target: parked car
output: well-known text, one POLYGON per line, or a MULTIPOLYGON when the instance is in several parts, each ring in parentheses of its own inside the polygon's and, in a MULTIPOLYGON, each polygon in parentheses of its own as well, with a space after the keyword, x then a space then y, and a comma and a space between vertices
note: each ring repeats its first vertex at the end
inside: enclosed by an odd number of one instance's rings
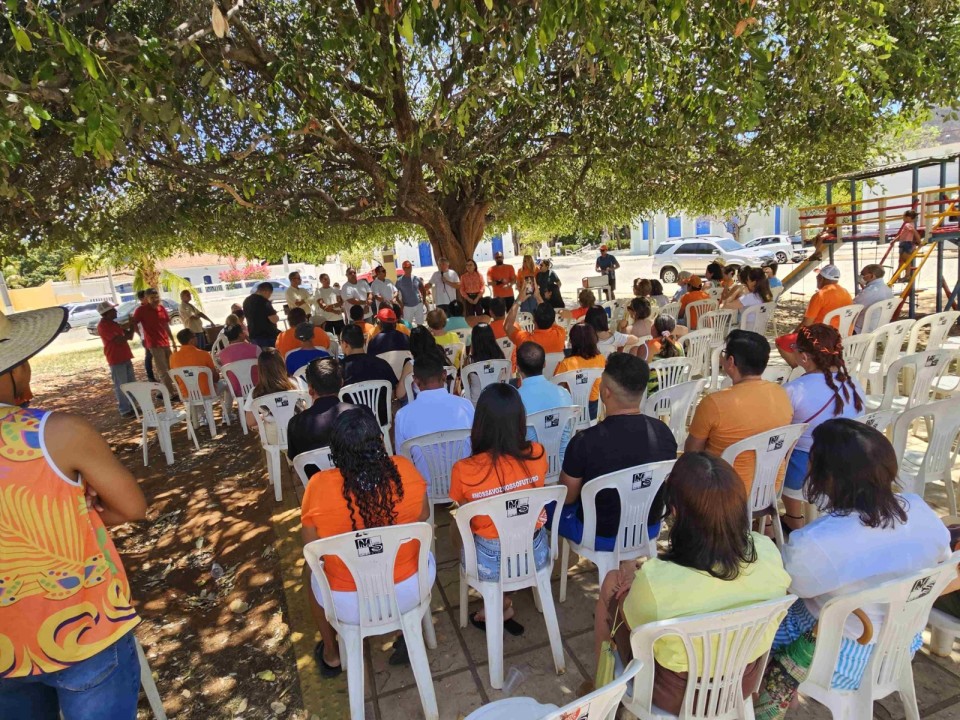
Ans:
POLYGON ((793 257, 796 251, 788 234, 774 234, 757 237, 745 244, 745 248, 761 249, 773 255, 777 263, 784 264, 793 257))
POLYGON ((284 279, 270 279, 265 281, 257 281, 252 284, 250 288, 250 294, 255 294, 257 287, 261 282, 270 282, 273 287, 273 293, 285 293, 290 286, 289 282, 284 279))
MULTIPOLYGON (((116 321, 122 324, 129 320, 134 310, 139 304, 139 300, 134 300, 123 303, 117 307, 117 316, 116 321)), ((170 300, 164 298, 160 301, 166 309, 171 320, 171 324, 180 322, 179 306, 170 300)), ((97 335, 97 325, 100 319, 99 313, 97 318, 89 322, 86 327, 89 334, 93 335, 97 335)))
POLYGON ((91 321, 98 322, 100 317, 97 308, 99 301, 91 302, 80 302, 68 303, 62 306, 67 310, 67 322, 64 327, 63 332, 67 331, 74 327, 80 327, 84 326, 91 321))
POLYGON ((759 266, 776 258, 773 254, 761 248, 748 248, 733 239, 716 236, 699 236, 667 241, 657 248, 653 262, 653 269, 665 283, 675 283, 681 271, 687 271, 700 275, 704 274, 709 263, 719 259, 729 267, 739 267, 744 265, 759 266))

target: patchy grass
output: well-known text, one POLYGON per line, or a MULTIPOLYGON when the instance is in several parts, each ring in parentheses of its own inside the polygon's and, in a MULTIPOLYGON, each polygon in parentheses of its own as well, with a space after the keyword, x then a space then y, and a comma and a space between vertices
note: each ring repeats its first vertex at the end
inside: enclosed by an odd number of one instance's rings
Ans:
POLYGON ((99 368, 106 369, 106 360, 103 353, 102 345, 78 344, 74 346, 68 346, 60 352, 40 354, 31 359, 30 363, 33 375, 38 377, 62 375, 72 375, 94 371, 99 368))

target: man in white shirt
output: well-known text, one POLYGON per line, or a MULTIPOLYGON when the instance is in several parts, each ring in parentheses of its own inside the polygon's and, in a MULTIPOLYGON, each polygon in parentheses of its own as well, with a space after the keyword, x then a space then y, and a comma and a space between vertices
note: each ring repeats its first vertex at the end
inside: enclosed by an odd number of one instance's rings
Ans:
POLYGON ((427 284, 427 289, 432 291, 434 304, 450 317, 450 303, 457 299, 457 294, 460 284, 458 274, 450 268, 449 260, 441 257, 438 261, 438 271, 433 274, 427 284))
POLYGON ((344 319, 346 323, 350 321, 349 311, 352 306, 357 305, 362 306, 364 311, 364 318, 372 318, 373 314, 371 307, 373 297, 370 286, 365 280, 358 280, 356 268, 346 268, 346 274, 347 280, 340 289, 340 294, 343 304, 344 319))
POLYGON ((374 269, 375 278, 371 284, 371 289, 374 299, 378 306, 383 303, 393 304, 397 290, 393 283, 386 278, 386 271, 383 266, 379 266, 374 269))
POLYGON ((320 287, 316 289, 313 298, 316 305, 316 311, 313 316, 314 325, 323 323, 325 329, 338 337, 344 326, 343 315, 343 303, 339 291, 331 285, 329 275, 324 273, 319 276, 320 287))
POLYGON ((302 280, 299 272, 294 271, 289 274, 288 278, 291 286, 285 291, 285 299, 288 311, 298 307, 304 310, 309 320, 311 313, 311 296, 309 291, 302 287, 302 280))
POLYGON ((194 333, 197 347, 203 349, 207 347, 206 337, 203 327, 203 319, 212 324, 212 320, 198 309, 192 303, 192 293, 188 290, 183 290, 180 294, 180 299, 179 310, 181 321, 184 327, 190 330, 194 333))
POLYGON ((863 305, 864 309, 855 321, 854 328, 855 333, 859 334, 862 330, 867 308, 871 305, 893 297, 893 292, 884 281, 884 268, 878 264, 870 264, 863 267, 860 273, 864 288, 853 298, 853 304, 863 305))
MULTIPOLYGON (((465 398, 449 393, 446 388, 446 371, 437 358, 425 355, 420 358, 414 366, 414 381, 419 391, 416 399, 409 403, 397 413, 395 421, 395 447, 398 453, 406 441, 427 434, 446 430, 471 429, 474 416, 474 408, 471 402, 465 398)), ((429 471, 421 455, 415 451, 412 458, 417 468, 425 477, 429 477, 429 471)))

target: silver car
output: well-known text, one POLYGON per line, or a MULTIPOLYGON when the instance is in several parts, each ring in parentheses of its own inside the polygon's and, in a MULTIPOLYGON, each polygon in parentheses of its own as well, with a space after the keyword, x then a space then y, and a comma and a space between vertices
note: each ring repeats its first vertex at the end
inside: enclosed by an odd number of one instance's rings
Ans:
POLYGON ((688 271, 697 275, 704 275, 707 265, 716 260, 722 260, 726 267, 760 266, 775 259, 773 254, 763 249, 746 247, 733 239, 714 236, 698 236, 667 241, 658 247, 654 256, 653 269, 664 283, 675 283, 681 271, 688 271))

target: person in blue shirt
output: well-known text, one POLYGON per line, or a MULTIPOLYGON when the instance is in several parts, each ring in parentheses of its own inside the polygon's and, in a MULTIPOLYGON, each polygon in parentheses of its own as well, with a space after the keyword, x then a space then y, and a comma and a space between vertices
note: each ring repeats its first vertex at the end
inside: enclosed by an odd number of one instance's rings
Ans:
MULTIPOLYGON (((516 352, 517 368, 521 378, 519 393, 527 415, 560 407, 569 407, 575 405, 568 390, 553 383, 543 376, 545 361, 545 351, 538 343, 527 341, 520 344, 516 352)), ((560 456, 562 460, 570 435, 569 429, 562 434, 560 446, 560 456)), ((527 439, 533 441, 537 440, 536 434, 533 428, 528 428, 527 439)))
POLYGON ((296 326, 294 337, 301 343, 301 347, 286 354, 285 362, 288 375, 292 376, 295 372, 315 359, 330 357, 329 353, 313 346, 314 326, 311 322, 302 322, 296 326))
POLYGON ((610 292, 610 298, 614 299, 615 295, 616 279, 616 275, 615 271, 621 267, 613 255, 608 254, 608 247, 604 244, 599 247, 600 255, 596 261, 596 265, 595 269, 597 273, 608 276, 610 292))
POLYGON ((774 262, 770 262, 763 266, 763 270, 767 277, 769 282, 769 286, 771 289, 783 286, 781 281, 776 275, 778 268, 778 263, 774 262))

